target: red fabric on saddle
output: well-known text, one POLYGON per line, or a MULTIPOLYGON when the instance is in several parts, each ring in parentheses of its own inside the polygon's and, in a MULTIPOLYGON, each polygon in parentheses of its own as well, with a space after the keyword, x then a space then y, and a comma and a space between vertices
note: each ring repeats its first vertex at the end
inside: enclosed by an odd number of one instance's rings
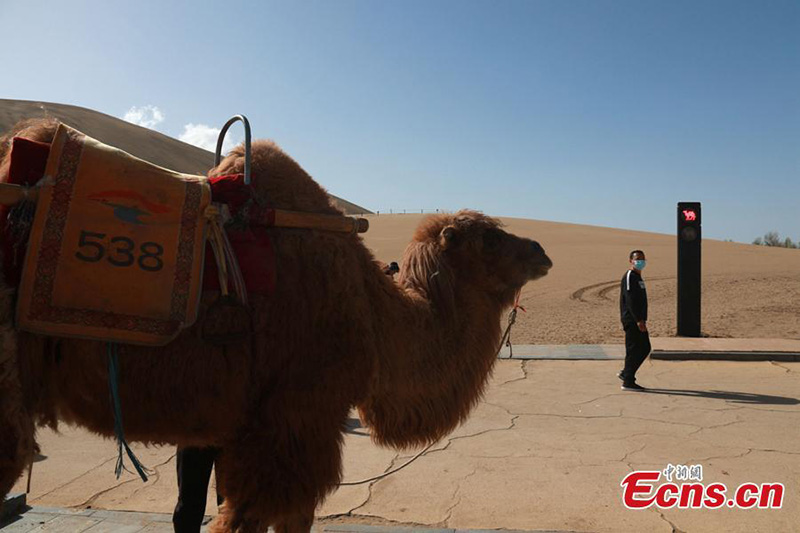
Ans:
MULTIPOLYGON (((7 183, 16 185, 33 186, 43 177, 51 144, 34 141, 16 136, 12 141, 11 158, 7 183)), ((3 273, 6 284, 14 287, 19 286, 26 247, 25 243, 15 247, 14 238, 8 232, 8 214, 10 210, 10 206, 0 206, 0 233, 2 240, 3 273)))
POLYGON ((37 183, 44 173, 47 161, 50 151, 50 144, 35 141, 20 137, 15 137, 12 142, 12 147, 10 167, 8 183, 14 184, 31 186, 37 183))
MULTIPOLYGON (((226 232, 239 264, 244 279, 248 294, 268 294, 274 290, 276 283, 276 266, 274 249, 267 228, 260 226, 248 226, 244 228, 227 227, 226 232)), ((209 179, 213 202, 227 204, 234 218, 252 197, 252 187, 244 185, 244 176, 240 174, 217 176, 209 179)), ((206 250, 204 290, 219 290, 218 270, 211 247, 207 243, 206 250)))
POLYGON ((254 192, 251 186, 244 186, 244 174, 230 174, 212 177, 208 180, 212 190, 212 201, 216 203, 223 203, 228 205, 232 214, 237 213, 241 208, 245 204, 253 197, 254 192))

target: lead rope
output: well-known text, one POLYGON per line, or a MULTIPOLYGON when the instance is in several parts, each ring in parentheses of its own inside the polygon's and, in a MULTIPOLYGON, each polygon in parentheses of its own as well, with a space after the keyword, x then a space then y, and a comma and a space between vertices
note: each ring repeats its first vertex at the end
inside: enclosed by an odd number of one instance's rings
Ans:
POLYGON ((397 472, 406 467, 416 460, 429 450, 437 441, 432 443, 431 443, 402 465, 382 474, 369 478, 353 482, 345 482, 339 483, 339 486, 352 486, 366 483, 379 480, 397 472))
POLYGON ((515 303, 508 317, 508 324, 500 342, 497 352, 498 357, 504 346, 508 346, 509 350, 509 356, 506 358, 511 359, 513 356, 513 348, 511 342, 511 327, 515 324, 518 310, 526 312, 525 306, 520 305, 521 289, 519 289, 516 294, 515 303))
POLYGON ((121 405, 118 388, 118 370, 119 366, 118 357, 118 344, 113 342, 107 342, 107 349, 109 361, 108 376, 114 422, 114 430, 117 441, 118 449, 118 456, 115 470, 116 478, 119 479, 123 470, 127 470, 124 465, 123 449, 127 455, 136 471, 141 478, 143 482, 147 482, 148 478, 147 473, 151 473, 148 469, 143 466, 130 448, 125 438, 124 434, 121 405))

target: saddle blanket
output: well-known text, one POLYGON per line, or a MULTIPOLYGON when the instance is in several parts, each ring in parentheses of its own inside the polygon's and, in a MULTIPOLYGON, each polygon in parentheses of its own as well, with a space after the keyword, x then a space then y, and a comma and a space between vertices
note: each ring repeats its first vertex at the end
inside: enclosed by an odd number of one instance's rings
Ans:
MULTIPOLYGON (((274 291, 277 282, 275 253, 267 226, 250 225, 225 228, 236 256, 249 294, 269 295, 274 291)), ((13 139, 10 166, 7 183, 32 187, 42 179, 50 150, 50 144, 19 137, 13 139)), ((4 279, 8 286, 19 287, 24 258, 27 247, 26 243, 18 243, 10 230, 8 222, 9 207, 0 205, 0 246, 4 279)), ((212 193, 212 201, 227 204, 233 214, 238 213, 248 202, 252 195, 251 186, 244 185, 243 174, 234 174, 208 178, 212 193)), ((211 248, 207 243, 204 268, 203 291, 220 291, 217 265, 211 248)))
POLYGON ((202 273, 205 251, 205 211, 211 200, 210 187, 204 177, 181 174, 159 167, 104 144, 62 124, 58 128, 46 161, 20 282, 16 324, 20 329, 55 336, 67 336, 148 345, 165 345, 196 320, 202 284, 202 273))

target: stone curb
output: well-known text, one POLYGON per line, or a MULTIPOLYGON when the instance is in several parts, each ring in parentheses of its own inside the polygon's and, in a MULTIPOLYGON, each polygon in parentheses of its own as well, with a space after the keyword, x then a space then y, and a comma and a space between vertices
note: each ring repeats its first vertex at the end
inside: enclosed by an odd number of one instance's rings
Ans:
MULTIPOLYGON (((56 524, 58 516, 68 520, 82 518, 96 520, 98 524, 103 523, 106 529, 113 527, 125 529, 140 527, 144 530, 172 530, 171 515, 163 513, 153 513, 130 511, 112 511, 97 509, 76 509, 53 507, 26 507, 24 494, 15 494, 6 499, 4 520, 0 520, 0 530, 4 525, 11 525, 15 522, 4 522, 8 519, 31 517, 35 522, 23 525, 38 530, 34 524, 40 524, 40 528, 49 522, 56 524)), ((428 528, 411 526, 376 526, 360 524, 327 524, 323 522, 314 524, 312 531, 319 532, 350 533, 581 533, 570 530, 529 530, 428 528)), ((207 516, 204 525, 212 518, 207 516)), ((57 531, 67 530, 56 528, 57 531)))
POLYGON ((651 358, 660 360, 705 361, 768 361, 791 362, 800 362, 800 353, 786 352, 733 352, 729 351, 723 352, 674 351, 659 350, 651 353, 651 358))
MULTIPOLYGON (((570 361, 595 360, 607 361, 612 360, 625 360, 625 345, 513 345, 512 350, 505 346, 499 352, 498 359, 515 360, 566 360, 570 361)), ((651 355, 651 359, 666 360, 673 360, 734 361, 761 361, 800 362, 800 352, 780 351, 683 350, 654 349, 651 355)))

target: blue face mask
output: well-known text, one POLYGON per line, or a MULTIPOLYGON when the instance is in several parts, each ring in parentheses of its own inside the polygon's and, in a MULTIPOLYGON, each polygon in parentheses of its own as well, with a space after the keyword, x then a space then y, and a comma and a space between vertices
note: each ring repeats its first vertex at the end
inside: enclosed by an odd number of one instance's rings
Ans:
POLYGON ((644 269, 646 266, 646 260, 642 259, 638 259, 640 260, 636 260, 633 262, 634 268, 640 271, 644 269))

